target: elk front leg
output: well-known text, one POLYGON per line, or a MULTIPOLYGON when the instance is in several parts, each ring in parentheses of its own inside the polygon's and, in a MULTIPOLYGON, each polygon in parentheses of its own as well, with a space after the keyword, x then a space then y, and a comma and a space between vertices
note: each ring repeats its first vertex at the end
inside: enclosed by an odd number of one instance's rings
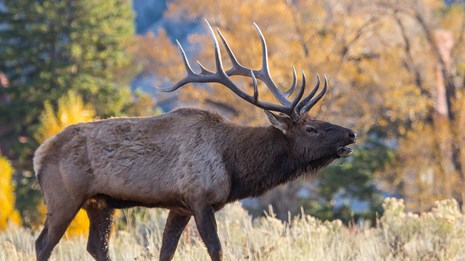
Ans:
POLYGON ((222 261, 222 249, 220 241, 217 232, 217 227, 215 218, 214 213, 214 209, 210 206, 205 206, 198 209, 194 215, 195 221, 200 235, 202 239, 206 246, 210 256, 213 261, 222 261))
POLYGON ((162 245, 160 253, 160 261, 168 261, 172 259, 176 250, 180 236, 188 223, 190 219, 190 215, 182 215, 172 210, 170 210, 165 227, 163 235, 162 245))

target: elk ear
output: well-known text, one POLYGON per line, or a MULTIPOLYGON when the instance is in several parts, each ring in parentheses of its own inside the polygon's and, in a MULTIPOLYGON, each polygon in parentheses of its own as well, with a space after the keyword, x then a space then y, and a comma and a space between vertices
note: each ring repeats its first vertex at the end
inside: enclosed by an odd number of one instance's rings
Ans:
POLYGON ((264 110, 272 126, 280 130, 285 134, 290 129, 292 122, 291 118, 288 116, 283 114, 277 115, 267 110, 264 110))

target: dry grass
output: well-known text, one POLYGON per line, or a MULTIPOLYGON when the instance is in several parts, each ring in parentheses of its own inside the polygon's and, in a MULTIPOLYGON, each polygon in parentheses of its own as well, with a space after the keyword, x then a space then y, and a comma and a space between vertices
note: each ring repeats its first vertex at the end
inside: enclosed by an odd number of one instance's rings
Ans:
MULTIPOLYGON (((405 212, 402 200, 386 199, 384 204, 385 214, 380 220, 376 228, 347 228, 338 221, 322 222, 310 216, 297 218, 286 224, 270 216, 252 221, 251 217, 246 212, 238 203, 230 205, 217 214, 218 226, 226 260, 367 260, 465 260, 465 216, 459 209, 456 202, 452 200, 441 201, 429 212, 418 215, 405 212)), ((111 255, 114 260, 156 260, 158 256, 166 211, 151 209, 138 214, 131 210, 125 212, 126 217, 133 221, 124 228, 114 232, 111 242, 111 255)), ((17 227, 11 226, 5 231, 0 233, 0 260, 34 260, 34 240, 38 232, 33 232, 17 227)), ((194 226, 191 222, 188 232, 184 232, 174 260, 208 260, 208 256, 194 226)), ((85 249, 86 237, 64 238, 53 251, 52 260, 93 260, 85 249)))

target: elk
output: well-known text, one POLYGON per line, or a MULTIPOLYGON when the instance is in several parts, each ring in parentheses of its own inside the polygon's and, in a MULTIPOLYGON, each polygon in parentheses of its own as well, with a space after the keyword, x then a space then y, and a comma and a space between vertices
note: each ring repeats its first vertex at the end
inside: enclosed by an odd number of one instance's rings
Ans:
POLYGON ((34 157, 34 168, 47 208, 47 215, 44 227, 35 243, 37 260, 47 260, 79 209, 86 209, 90 222, 87 250, 96 260, 110 260, 108 246, 114 210, 136 206, 168 208, 169 212, 163 236, 159 260, 172 260, 181 234, 192 216, 202 239, 212 260, 222 260, 222 249, 217 232, 215 213, 228 203, 250 197, 256 197, 279 185, 293 180, 307 173, 314 173, 337 158, 348 157, 352 151, 348 146, 356 141, 356 134, 347 128, 311 118, 307 113, 326 93, 328 82, 325 76, 323 89, 316 95, 320 86, 320 76, 315 86, 304 98, 306 79, 302 71, 302 82, 298 91, 294 93, 297 83, 295 69, 293 69, 293 82, 289 90, 283 92, 276 85, 269 74, 267 48, 264 36, 256 24, 262 47, 262 68, 258 70, 249 69, 239 63, 219 29, 217 32, 232 62, 232 68, 224 71, 217 37, 211 26, 207 23, 214 42, 216 72, 209 71, 199 63, 200 73, 193 72, 182 46, 177 42, 188 75, 170 87, 158 87, 162 91, 171 92, 189 83, 220 83, 248 103, 263 109, 271 125, 266 127, 240 126, 227 121, 217 114, 198 109, 183 108, 162 115, 142 118, 116 118, 72 125, 44 142, 37 150, 34 157), (258 96, 257 79, 265 83, 280 104, 261 101, 258 96), (238 75, 251 78, 254 89, 253 95, 246 94, 229 77, 238 75), (293 94, 293 100, 287 100, 293 94))

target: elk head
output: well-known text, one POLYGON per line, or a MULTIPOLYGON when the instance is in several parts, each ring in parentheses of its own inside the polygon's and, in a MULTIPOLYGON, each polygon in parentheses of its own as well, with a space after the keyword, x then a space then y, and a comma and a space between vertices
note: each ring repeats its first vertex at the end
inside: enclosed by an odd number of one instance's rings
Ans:
POLYGON ((207 69, 197 60, 200 72, 194 72, 179 41, 177 43, 188 75, 170 87, 158 87, 159 91, 171 92, 189 83, 202 83, 213 82, 222 84, 244 100, 264 110, 272 126, 281 131, 293 146, 292 152, 303 157, 305 161, 325 160, 329 162, 340 157, 347 157, 351 154, 352 150, 346 146, 355 142, 357 138, 356 134, 349 129, 329 123, 312 119, 307 113, 323 96, 327 92, 328 81, 325 75, 322 90, 317 94, 321 83, 320 75, 317 75, 317 82, 311 91, 304 97, 306 86, 306 76, 302 70, 302 82, 292 100, 287 100, 297 89, 297 80, 295 68, 292 66, 293 80, 291 87, 284 92, 279 89, 272 79, 269 70, 267 45, 264 37, 259 27, 253 23, 260 37, 262 49, 262 67, 258 70, 248 68, 240 64, 220 30, 216 28, 218 34, 232 63, 232 69, 224 70, 217 38, 210 24, 206 21, 214 43, 216 71, 213 72, 207 69), (230 76, 242 76, 251 78, 254 90, 253 95, 249 95, 243 91, 231 80, 230 76), (257 79, 262 81, 268 88, 280 104, 275 104, 259 100, 259 95, 257 85, 257 79))

